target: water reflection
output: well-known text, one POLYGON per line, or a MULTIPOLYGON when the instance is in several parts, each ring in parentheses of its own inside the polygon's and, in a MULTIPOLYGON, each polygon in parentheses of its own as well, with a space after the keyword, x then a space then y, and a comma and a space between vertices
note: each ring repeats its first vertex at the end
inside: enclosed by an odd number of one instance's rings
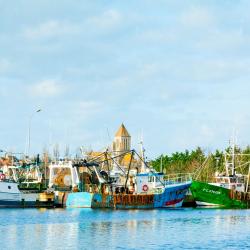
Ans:
POLYGON ((0 230, 2 242, 1 249, 109 249, 119 248, 124 249, 139 249, 143 248, 152 249, 181 248, 198 249, 229 248, 241 249, 249 246, 250 234, 249 222, 250 222, 250 210, 206 210, 192 209, 174 210, 122 211, 80 209, 36 210, 1 210, 0 217, 0 230))

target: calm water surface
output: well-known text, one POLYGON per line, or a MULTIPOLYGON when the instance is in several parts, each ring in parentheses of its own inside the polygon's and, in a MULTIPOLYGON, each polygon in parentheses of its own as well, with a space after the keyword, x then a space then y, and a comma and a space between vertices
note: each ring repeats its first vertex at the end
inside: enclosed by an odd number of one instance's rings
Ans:
POLYGON ((230 210, 208 209, 187 209, 165 210, 140 210, 120 211, 80 209, 43 209, 39 210, 33 209, 0 209, 0 229, 1 249, 115 249, 218 249, 222 248, 231 249, 245 249, 250 248, 250 210, 230 210))

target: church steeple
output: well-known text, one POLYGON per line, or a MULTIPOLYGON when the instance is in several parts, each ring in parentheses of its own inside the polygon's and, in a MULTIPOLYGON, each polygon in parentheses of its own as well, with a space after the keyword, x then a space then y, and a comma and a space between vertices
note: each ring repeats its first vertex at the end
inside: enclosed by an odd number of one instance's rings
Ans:
POLYGON ((113 143, 113 150, 117 152, 118 153, 122 153, 126 151, 129 151, 131 147, 131 137, 123 123, 122 123, 120 127, 116 133, 115 136, 113 143))
POLYGON ((125 127, 123 123, 122 123, 120 127, 117 132, 116 131, 115 137, 130 137, 130 135, 125 127))

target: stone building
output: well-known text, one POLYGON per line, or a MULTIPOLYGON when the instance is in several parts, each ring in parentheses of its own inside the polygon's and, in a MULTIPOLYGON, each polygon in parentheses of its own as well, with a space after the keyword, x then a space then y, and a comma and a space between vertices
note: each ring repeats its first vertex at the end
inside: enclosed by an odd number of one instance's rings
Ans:
POLYGON ((124 125, 125 124, 121 124, 120 128, 118 130, 115 135, 113 143, 113 151, 117 156, 117 154, 121 154, 131 150, 131 137, 124 125))
POLYGON ((121 124, 121 125, 115 134, 113 141, 111 145, 111 151, 109 150, 107 151, 107 155, 105 156, 104 152, 94 152, 92 151, 88 153, 88 156, 89 160, 94 159, 96 159, 96 161, 101 161, 103 162, 102 167, 102 169, 107 169, 107 163, 104 159, 109 159, 108 161, 108 165, 112 168, 111 166, 114 166, 114 162, 110 160, 112 157, 116 157, 115 161, 123 168, 127 170, 131 161, 131 169, 140 169, 141 165, 141 161, 135 153, 132 159, 131 146, 131 137, 128 131, 124 125, 125 124, 121 124))

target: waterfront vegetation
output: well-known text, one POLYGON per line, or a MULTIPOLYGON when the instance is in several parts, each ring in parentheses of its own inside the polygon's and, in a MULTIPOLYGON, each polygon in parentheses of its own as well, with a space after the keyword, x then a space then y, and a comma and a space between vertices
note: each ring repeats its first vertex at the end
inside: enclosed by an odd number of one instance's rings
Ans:
MULTIPOLYGON (((230 152, 230 148, 225 149, 224 151, 220 150, 216 150, 210 153, 206 153, 200 146, 195 149, 190 151, 186 150, 183 152, 175 152, 171 154, 163 154, 159 156, 154 160, 150 161, 149 165, 153 167, 156 171, 161 172, 161 171, 166 174, 187 173, 191 173, 195 179, 206 181, 211 180, 215 176, 216 172, 221 174, 225 173, 225 154, 230 152)), ((22 175, 25 169, 29 168, 30 164, 33 165, 37 165, 41 174, 42 174, 43 178, 47 179, 49 175, 48 168, 49 162, 54 158, 49 156, 48 152, 44 152, 39 160, 39 156, 35 157, 31 159, 29 164, 22 160, 18 160, 15 156, 4 157, 0 157, 0 166, 4 166, 5 164, 10 165, 12 161, 19 162, 22 167, 20 170, 21 178, 22 181, 22 175)), ((243 148, 235 147, 235 160, 236 172, 247 175, 249 170, 250 156, 250 146, 248 146, 243 148)), ((228 158, 229 162, 233 159, 228 158)), ((32 168, 32 171, 35 171, 35 168, 32 168)))
MULTIPOLYGON (((225 173, 225 154, 230 152, 230 148, 228 148, 224 151, 216 150, 214 152, 207 154, 199 146, 194 150, 190 151, 186 150, 183 152, 176 152, 169 155, 163 154, 158 157, 150 162, 151 166, 157 171, 162 171, 166 174, 183 173, 192 173, 195 178, 202 180, 208 180, 212 178, 216 173, 225 173)), ((250 156, 250 146, 243 148, 235 147, 235 158, 236 172, 248 175, 250 156)), ((230 157, 228 160, 232 160, 230 157)))

